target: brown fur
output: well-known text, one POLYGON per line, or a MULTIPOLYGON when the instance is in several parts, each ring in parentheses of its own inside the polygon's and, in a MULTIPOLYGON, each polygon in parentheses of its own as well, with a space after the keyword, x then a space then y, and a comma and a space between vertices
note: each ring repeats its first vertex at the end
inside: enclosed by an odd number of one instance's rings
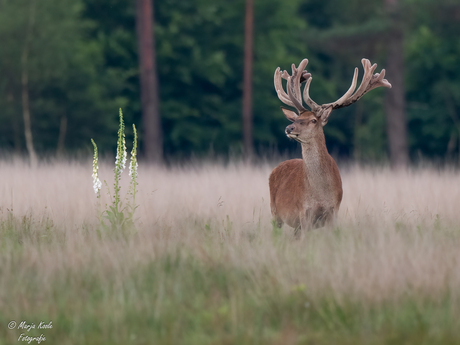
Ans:
MULTIPOLYGON (((306 112, 295 118, 294 124, 286 127, 293 131, 287 134, 301 142, 303 159, 295 159, 282 162, 272 172, 269 178, 271 212, 279 227, 284 223, 296 229, 309 229, 324 226, 324 224, 333 220, 335 215, 339 209, 342 198, 342 185, 339 171, 335 162, 327 150, 321 121, 310 122, 317 117, 312 112, 306 112)), ((293 115, 288 111, 284 110, 287 117, 293 115)))

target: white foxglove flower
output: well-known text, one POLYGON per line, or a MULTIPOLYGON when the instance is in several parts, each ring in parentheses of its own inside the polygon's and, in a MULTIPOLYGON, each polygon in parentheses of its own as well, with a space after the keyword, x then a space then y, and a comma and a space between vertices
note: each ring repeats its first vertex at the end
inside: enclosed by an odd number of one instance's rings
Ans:
POLYGON ((92 173, 93 183, 93 188, 96 194, 98 194, 101 189, 102 185, 102 184, 98 177, 98 156, 97 147, 92 138, 91 141, 94 147, 93 169, 93 175, 92 173))
POLYGON ((126 167, 127 157, 127 152, 126 148, 125 139, 123 138, 122 156, 120 160, 119 154, 119 150, 117 150, 117 154, 116 159, 115 166, 119 166, 119 169, 120 175, 126 167))
POLYGON ((102 184, 98 177, 96 177, 98 176, 93 174, 93 188, 95 193, 98 194, 99 191, 101 190, 102 184))
POLYGON ((137 171, 138 165, 137 161, 133 160, 132 159, 130 163, 129 176, 136 178, 138 175, 137 171))
POLYGON ((102 186, 102 184, 98 177, 98 170, 97 161, 96 161, 94 162, 93 163, 93 172, 92 176, 93 180, 93 188, 96 194, 99 192, 102 186))
POLYGON ((123 171, 126 167, 127 157, 127 153, 125 139, 123 136, 123 152, 122 165, 122 169, 123 171))

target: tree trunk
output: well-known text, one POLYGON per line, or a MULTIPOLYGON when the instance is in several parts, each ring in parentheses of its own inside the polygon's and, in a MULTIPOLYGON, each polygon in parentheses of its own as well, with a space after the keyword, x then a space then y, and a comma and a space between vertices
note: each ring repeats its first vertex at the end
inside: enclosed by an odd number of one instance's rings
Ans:
MULTIPOLYGON (((21 79, 22 87, 22 107, 23 113, 24 127, 26 146, 29 156, 30 165, 34 168, 38 165, 38 161, 36 153, 34 147, 33 143, 33 139, 31 127, 31 119, 29 101, 28 80, 27 63, 22 68, 22 75, 21 79)), ((22 59, 26 61, 28 59, 22 59)))
POLYGON ((253 125, 252 102, 252 75, 253 53, 253 27, 254 23, 253 16, 253 0, 246 0, 245 21, 245 31, 244 62, 243 105, 242 114, 243 112, 243 131, 244 153, 247 160, 253 155, 253 125))
POLYGON ((153 5, 151 0, 136 0, 136 24, 139 58, 139 65, 142 111, 142 115, 144 130, 144 151, 146 160, 153 163, 162 163, 163 159, 163 141, 159 108, 159 94, 155 47, 153 5))
POLYGON ((58 141, 56 152, 56 156, 59 158, 62 158, 64 154, 65 148, 65 141, 67 129, 67 116, 64 114, 61 118, 60 123, 58 141))
POLYGON ((388 78, 393 87, 386 92, 385 106, 387 129, 387 135, 389 146, 390 162, 393 169, 406 168, 409 162, 407 138, 405 103, 404 72, 403 46, 404 40, 403 32, 398 14, 399 10, 397 0, 385 0, 388 13, 390 17, 391 29, 388 36, 388 59, 386 65, 386 70, 388 78))
POLYGON ((455 95, 451 96, 448 92, 444 92, 445 104, 446 104, 447 112, 451 118, 453 123, 453 126, 450 139, 448 144, 447 151, 447 158, 454 162, 460 163, 460 119, 458 114, 456 110, 455 103, 454 99, 455 95), (458 144, 458 157, 454 157, 455 147, 458 144), (458 136, 458 141, 456 140, 458 136))
POLYGON ((30 6, 28 29, 26 36, 21 58, 21 70, 22 108, 24 123, 24 128, 26 144, 27 152, 28 150, 30 164, 33 169, 38 165, 38 161, 36 153, 34 148, 33 141, 32 131, 31 126, 31 117, 29 99, 28 69, 29 42, 31 38, 32 30, 35 18, 35 1, 31 1, 30 6))
MULTIPOLYGON (((19 156, 21 155, 22 145, 22 138, 21 129, 22 125, 20 121, 20 118, 16 116, 13 116, 11 120, 12 120, 13 145, 14 155, 19 156)), ((8 106, 14 109, 14 107, 15 99, 12 91, 11 90, 7 93, 6 98, 6 99, 8 106)), ((11 83, 7 77, 7 83, 11 83)))

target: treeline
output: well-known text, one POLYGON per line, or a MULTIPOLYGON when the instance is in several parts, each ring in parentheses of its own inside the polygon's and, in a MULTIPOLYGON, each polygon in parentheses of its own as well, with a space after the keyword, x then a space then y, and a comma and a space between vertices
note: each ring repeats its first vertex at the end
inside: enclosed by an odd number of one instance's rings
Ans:
MULTIPOLYGON (((253 68, 252 83, 253 146, 256 154, 264 155, 295 150, 297 145, 284 137, 284 129, 287 123, 279 108, 281 104, 273 89, 273 72, 279 65, 283 70, 307 57, 310 61, 308 70, 314 75, 310 93, 317 103, 333 102, 348 89, 356 65, 362 77, 361 57, 366 57, 379 65, 378 69, 392 67, 386 78, 391 82, 401 76, 401 98, 393 109, 386 89, 372 91, 354 106, 335 111, 325 129, 329 151, 339 158, 366 161, 383 161, 388 160, 390 141, 396 141, 396 152, 405 150, 412 160, 420 158, 459 160, 460 150, 460 4, 455 0, 254 0, 253 68), (397 115, 407 132, 407 144, 397 142, 400 135, 392 139, 392 125, 387 120, 398 106, 403 111, 397 115), (390 59, 398 54, 402 57, 399 65, 390 59)), ((102 152, 115 149, 118 108, 123 108, 127 124, 134 123, 141 129, 141 150, 145 141, 142 124, 135 0, 2 0, 0 6, 0 145, 2 151, 23 154, 36 150, 38 156, 74 154, 91 150, 90 137, 96 138, 102 152)), ((242 99, 243 95, 245 1, 165 0, 154 2, 154 31, 164 155, 168 159, 180 159, 192 156, 221 155, 240 155, 243 147, 242 99)))

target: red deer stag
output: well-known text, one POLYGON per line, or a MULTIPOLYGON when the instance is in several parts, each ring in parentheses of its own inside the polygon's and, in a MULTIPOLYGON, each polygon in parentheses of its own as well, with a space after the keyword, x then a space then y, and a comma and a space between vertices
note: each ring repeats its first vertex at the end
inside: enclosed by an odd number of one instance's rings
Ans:
POLYGON ((292 64, 292 75, 277 68, 274 75, 274 82, 276 91, 280 100, 285 104, 296 109, 297 113, 286 108, 282 108, 283 113, 292 124, 286 127, 285 132, 288 137, 301 143, 303 159, 294 159, 282 162, 272 172, 269 178, 269 183, 272 215, 280 228, 285 223, 294 228, 297 236, 300 229, 304 230, 321 227, 332 220, 338 211, 342 198, 342 183, 338 168, 334 160, 329 154, 326 146, 323 128, 327 123, 332 110, 351 105, 372 89, 379 87, 386 87, 391 88, 391 84, 384 78, 386 70, 373 74, 377 66, 366 59, 362 59, 364 74, 361 84, 357 90, 358 67, 356 68, 350 88, 343 96, 333 103, 319 105, 312 100, 309 95, 309 89, 312 79, 311 74, 304 70, 308 63, 308 59, 304 59, 297 68, 292 64), (306 81, 303 93, 303 100, 311 110, 304 108, 302 100, 301 84, 306 81), (281 78, 286 79, 287 94, 283 88, 281 78))

